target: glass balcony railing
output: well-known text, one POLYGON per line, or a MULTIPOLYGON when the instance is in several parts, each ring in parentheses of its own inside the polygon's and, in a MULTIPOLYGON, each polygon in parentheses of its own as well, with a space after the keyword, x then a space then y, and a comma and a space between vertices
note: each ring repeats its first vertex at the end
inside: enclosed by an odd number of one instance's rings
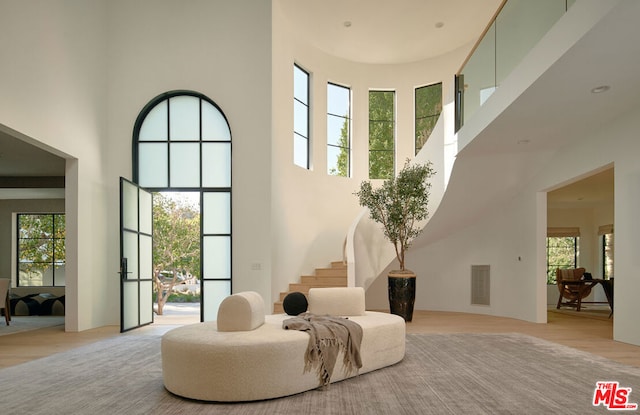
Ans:
POLYGON ((504 80, 576 0, 509 0, 503 2, 492 22, 488 26, 456 76, 456 131, 476 112, 495 91, 504 80))

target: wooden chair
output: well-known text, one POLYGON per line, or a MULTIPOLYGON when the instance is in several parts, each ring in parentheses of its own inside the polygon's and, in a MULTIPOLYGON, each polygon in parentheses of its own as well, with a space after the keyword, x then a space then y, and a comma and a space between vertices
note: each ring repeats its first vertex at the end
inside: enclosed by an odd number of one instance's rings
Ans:
POLYGON ((585 268, 577 268, 573 269, 557 269, 556 272, 557 284, 559 292, 560 293, 557 305, 557 309, 564 305, 565 306, 576 307, 577 311, 580 311, 582 300, 589 295, 594 284, 587 280, 588 281, 583 280, 582 278, 586 270, 585 268), (564 297, 566 301, 562 301, 564 297))
POLYGON ((9 290, 10 279, 2 278, 4 279, 0 279, 0 310, 3 310, 4 318, 5 316, 6 325, 9 325, 11 320, 10 313, 9 290))

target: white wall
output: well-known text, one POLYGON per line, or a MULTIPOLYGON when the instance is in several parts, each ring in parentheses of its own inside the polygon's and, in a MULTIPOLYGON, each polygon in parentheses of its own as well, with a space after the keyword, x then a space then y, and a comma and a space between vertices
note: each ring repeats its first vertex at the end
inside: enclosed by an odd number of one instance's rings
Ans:
POLYGON ((0 67, 0 123, 31 138, 36 145, 46 148, 67 159, 66 209, 69 216, 67 223, 67 284, 66 329, 75 331, 106 324, 111 321, 105 304, 115 299, 106 296, 108 273, 105 254, 108 244, 107 232, 104 158, 100 151, 100 142, 105 139, 106 123, 104 97, 107 91, 105 56, 106 36, 103 1, 88 1, 82 2, 63 0, 18 2, 1 0, 0 5, 0 54, 3 58, 0 67))
MULTIPOLYGON (((640 345, 640 330, 635 319, 640 312, 640 305, 636 297, 640 289, 640 277, 635 270, 640 244, 637 235, 640 231, 637 209, 640 198, 640 166, 637 162, 637 156, 640 152, 640 143, 637 139, 637 132, 640 128, 640 105, 628 113, 587 136, 576 137, 572 144, 550 157, 533 179, 522 183, 522 190, 513 199, 478 219, 472 224, 434 243, 409 251, 407 260, 418 275, 416 309, 458 311, 507 316, 531 321, 546 322, 540 304, 546 304, 546 292, 539 288, 544 286, 545 272, 544 255, 546 222, 546 204, 537 200, 540 193, 576 177, 582 177, 591 171, 613 163, 615 170, 615 294, 614 339, 640 345), (491 306, 470 306, 470 266, 483 264, 491 265, 491 306)), ((581 227, 594 229, 594 223, 611 218, 608 209, 604 208, 592 214, 578 215, 577 222, 581 227)), ((596 245, 593 241, 583 249, 590 252, 582 265, 596 268, 596 245)), ((382 283, 376 283, 379 300, 384 298, 382 283)), ((375 297, 372 286, 368 293, 375 297)), ((555 221, 558 216, 552 215, 551 221, 555 221)))
MULTIPOLYGON (((109 46, 107 53, 109 63, 108 96, 108 136, 105 148, 109 158, 108 187, 109 223, 118 224, 118 176, 131 177, 131 147, 133 127, 136 118, 144 106, 157 95, 172 90, 192 90, 202 93, 219 105, 229 121, 232 137, 232 219, 233 291, 257 290, 267 301, 271 295, 270 249, 271 241, 270 209, 271 143, 271 5, 269 0, 254 1, 194 0, 179 2, 168 0, 142 0, 133 2, 125 0, 108 0, 109 46)), ((116 275, 118 263, 118 228, 110 227, 108 253, 110 274, 116 275)), ((117 298, 117 278, 111 290, 111 297, 117 298)))
POLYGON ((233 140, 233 291, 252 289, 270 298, 270 257, 271 73, 271 5, 269 0, 218 1, 193 0, 187 3, 164 0, 127 1, 123 0, 36 0, 25 2, 0 0, 0 55, 4 58, 0 70, 0 123, 23 134, 42 146, 67 159, 66 186, 67 242, 67 330, 77 331, 119 322, 118 176, 131 177, 132 132, 135 119, 146 103, 159 94, 173 89, 191 89, 205 94, 221 107, 230 122, 233 140), (252 264, 259 264, 259 270, 252 270, 252 264))

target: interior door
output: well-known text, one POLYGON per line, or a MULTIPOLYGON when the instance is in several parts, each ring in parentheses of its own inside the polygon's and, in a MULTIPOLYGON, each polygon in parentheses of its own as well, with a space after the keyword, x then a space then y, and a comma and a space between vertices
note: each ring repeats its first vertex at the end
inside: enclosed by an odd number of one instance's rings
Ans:
POLYGON ((153 225, 152 204, 153 198, 151 193, 139 187, 135 184, 121 177, 120 182, 120 235, 121 325, 121 332, 137 328, 148 324, 153 323, 153 303, 152 298, 153 278, 152 241, 153 225))

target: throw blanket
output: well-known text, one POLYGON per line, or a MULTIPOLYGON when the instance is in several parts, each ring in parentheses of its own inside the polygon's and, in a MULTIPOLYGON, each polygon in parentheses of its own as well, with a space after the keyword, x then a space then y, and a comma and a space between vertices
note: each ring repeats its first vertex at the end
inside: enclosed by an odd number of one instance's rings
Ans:
POLYGON ((362 339, 362 328, 356 323, 345 318, 315 315, 310 313, 304 313, 283 322, 283 329, 306 331, 310 336, 305 358, 305 373, 315 367, 317 371, 321 387, 329 384, 339 351, 342 350, 344 357, 343 362, 347 376, 362 366, 360 347, 362 339))

